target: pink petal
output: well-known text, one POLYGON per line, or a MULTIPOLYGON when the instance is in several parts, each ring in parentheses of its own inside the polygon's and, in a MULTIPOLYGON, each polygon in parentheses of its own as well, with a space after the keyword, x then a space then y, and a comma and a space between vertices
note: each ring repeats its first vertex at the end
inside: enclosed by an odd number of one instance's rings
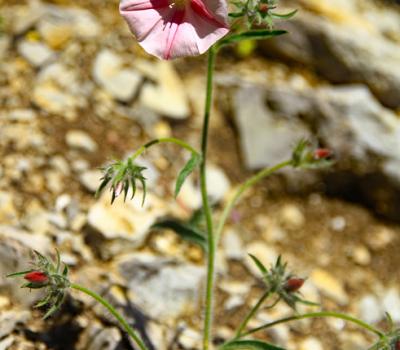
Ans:
POLYGON ((204 19, 206 19, 218 26, 221 27, 227 27, 227 24, 225 23, 225 19, 220 16, 221 15, 214 14, 208 9, 202 0, 191 0, 190 4, 193 10, 194 11, 200 16, 204 19))
POLYGON ((225 0, 189 0, 184 10, 179 9, 174 6, 169 6, 168 0, 121 0, 120 11, 127 22, 131 30, 135 35, 140 45, 149 53, 161 59, 171 59, 186 56, 192 56, 202 54, 214 43, 228 33, 228 29, 226 24, 227 12, 225 0), (207 2, 210 3, 208 8, 207 2), (193 4, 188 3, 194 1, 193 4))

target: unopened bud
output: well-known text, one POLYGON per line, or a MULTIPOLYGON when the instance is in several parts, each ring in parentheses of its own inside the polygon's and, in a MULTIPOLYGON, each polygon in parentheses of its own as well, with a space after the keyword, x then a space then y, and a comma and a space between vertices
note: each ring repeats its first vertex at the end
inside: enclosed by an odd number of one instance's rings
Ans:
POLYGON ((269 5, 264 3, 263 3, 259 5, 259 12, 263 13, 267 13, 269 10, 269 5))
POLYGON ((290 293, 297 292, 303 285, 305 281, 304 279, 300 278, 289 278, 285 283, 283 289, 284 287, 284 290, 290 293))
POLYGON ((115 197, 118 197, 122 192, 124 188, 124 185, 122 181, 120 182, 118 182, 114 189, 114 193, 115 197))
POLYGON ((395 344, 395 350, 400 350, 400 340, 397 340, 395 344))
POLYGON ((48 283, 49 279, 48 275, 46 273, 39 271, 34 271, 27 273, 23 278, 30 282, 36 284, 43 284, 43 285, 48 283))
POLYGON ((325 159, 331 156, 332 155, 332 151, 330 149, 324 148, 320 148, 315 150, 313 155, 316 160, 325 159))

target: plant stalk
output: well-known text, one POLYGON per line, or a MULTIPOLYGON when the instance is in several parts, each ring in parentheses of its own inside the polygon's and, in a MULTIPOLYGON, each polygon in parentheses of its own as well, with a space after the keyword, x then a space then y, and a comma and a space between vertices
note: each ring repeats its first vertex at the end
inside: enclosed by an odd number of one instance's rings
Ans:
POLYGON ((161 143, 173 143, 189 151, 194 154, 198 154, 197 150, 196 150, 191 146, 187 143, 179 139, 171 137, 167 137, 169 138, 161 138, 155 139, 149 142, 142 146, 130 157, 132 161, 133 161, 144 152, 149 148, 154 145, 161 143))
POLYGON ((208 200, 206 174, 206 164, 208 141, 208 134, 210 115, 212 103, 213 77, 216 53, 215 47, 211 47, 208 56, 207 81, 205 108, 202 132, 201 147, 201 153, 202 159, 200 165, 200 177, 202 201, 207 227, 207 241, 208 245, 207 266, 206 297, 205 295, 205 308, 203 338, 203 350, 209 350, 211 341, 212 317, 213 297, 215 271, 215 252, 216 248, 215 239, 213 232, 213 224, 211 208, 208 200))
POLYGON ((102 297, 96 293, 80 285, 71 283, 70 287, 82 292, 90 296, 103 305, 118 321, 124 329, 138 346, 142 350, 148 350, 148 349, 140 337, 119 312, 106 300, 102 297))
POLYGON ((263 169, 240 185, 236 192, 229 201, 225 207, 217 226, 216 230, 215 237, 216 242, 218 242, 223 229, 227 219, 233 208, 236 204, 243 193, 248 189, 257 183, 264 178, 281 169, 292 164, 292 160, 287 160, 272 167, 263 169))
POLYGON ((377 335, 381 339, 385 337, 384 333, 372 326, 358 319, 345 314, 334 312, 324 311, 326 312, 321 312, 309 313, 301 315, 297 315, 277 320, 252 329, 247 332, 243 333, 240 337, 241 338, 246 336, 257 332, 274 326, 280 324, 285 323, 291 321, 312 318, 331 317, 341 319, 355 324, 377 335))
POLYGON ((257 312, 263 303, 270 295, 271 294, 269 290, 267 290, 261 297, 255 305, 250 311, 240 325, 237 330, 235 335, 235 339, 240 338, 241 335, 248 323, 251 319, 257 312))

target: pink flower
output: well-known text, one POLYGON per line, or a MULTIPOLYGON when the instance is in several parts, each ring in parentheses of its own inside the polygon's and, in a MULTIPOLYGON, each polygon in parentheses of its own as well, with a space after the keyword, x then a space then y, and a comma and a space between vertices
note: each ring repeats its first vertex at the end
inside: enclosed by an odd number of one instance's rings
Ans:
POLYGON ((227 16, 227 6, 225 0, 120 0, 120 12, 127 22, 131 30, 135 35, 140 45, 149 53, 161 59, 171 59, 179 57, 200 55, 206 51, 217 41, 228 33, 227 16))

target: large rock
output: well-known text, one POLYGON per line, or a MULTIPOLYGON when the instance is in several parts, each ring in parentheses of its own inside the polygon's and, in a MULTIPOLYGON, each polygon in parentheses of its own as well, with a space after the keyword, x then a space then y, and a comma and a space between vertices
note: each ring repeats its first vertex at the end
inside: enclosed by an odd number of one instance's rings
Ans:
POLYGON ((302 122, 291 117, 287 118, 281 118, 275 114, 268 107, 266 103, 267 92, 261 88, 253 85, 254 86, 245 86, 237 91, 234 100, 235 118, 239 129, 242 152, 247 166, 251 169, 255 169, 275 164, 286 159, 290 156, 293 145, 298 140, 310 134, 306 127, 302 122))
POLYGON ((201 285, 205 272, 204 268, 192 264, 180 263, 174 260, 150 255, 145 253, 141 253, 124 257, 118 262, 119 270, 122 275, 127 281, 130 292, 130 298, 135 304, 140 306, 147 315, 161 322, 169 323, 183 316, 188 316, 198 309, 201 293, 201 285))
POLYGON ((103 49, 97 56, 94 63, 93 72, 93 77, 98 84, 114 98, 123 102, 128 102, 135 96, 142 80, 141 75, 132 69, 124 68, 122 59, 115 53, 107 49, 103 49))
POLYGON ((348 83, 361 82, 366 84, 382 103, 391 107, 400 107, 399 95, 400 91, 400 52, 398 48, 400 38, 398 34, 400 27, 400 11, 379 8, 371 2, 355 0, 347 1, 314 0, 310 1, 299 0, 288 2, 293 6, 298 7, 300 2, 302 8, 295 18, 278 26, 289 31, 289 35, 266 41, 263 46, 268 55, 277 55, 311 67, 330 81, 336 83, 348 83))
POLYGON ((235 116, 241 137, 242 152, 248 168, 258 168, 268 166, 287 159, 293 146, 301 136, 307 136, 307 130, 311 138, 317 140, 334 151, 337 162, 334 172, 326 173, 325 180, 328 192, 342 194, 352 200, 361 200, 376 209, 379 213, 396 220, 400 202, 398 194, 400 190, 400 121, 393 111, 382 106, 371 93, 366 86, 360 85, 298 89, 288 86, 265 88, 253 85, 240 88, 237 92, 235 100, 236 112, 235 116))

